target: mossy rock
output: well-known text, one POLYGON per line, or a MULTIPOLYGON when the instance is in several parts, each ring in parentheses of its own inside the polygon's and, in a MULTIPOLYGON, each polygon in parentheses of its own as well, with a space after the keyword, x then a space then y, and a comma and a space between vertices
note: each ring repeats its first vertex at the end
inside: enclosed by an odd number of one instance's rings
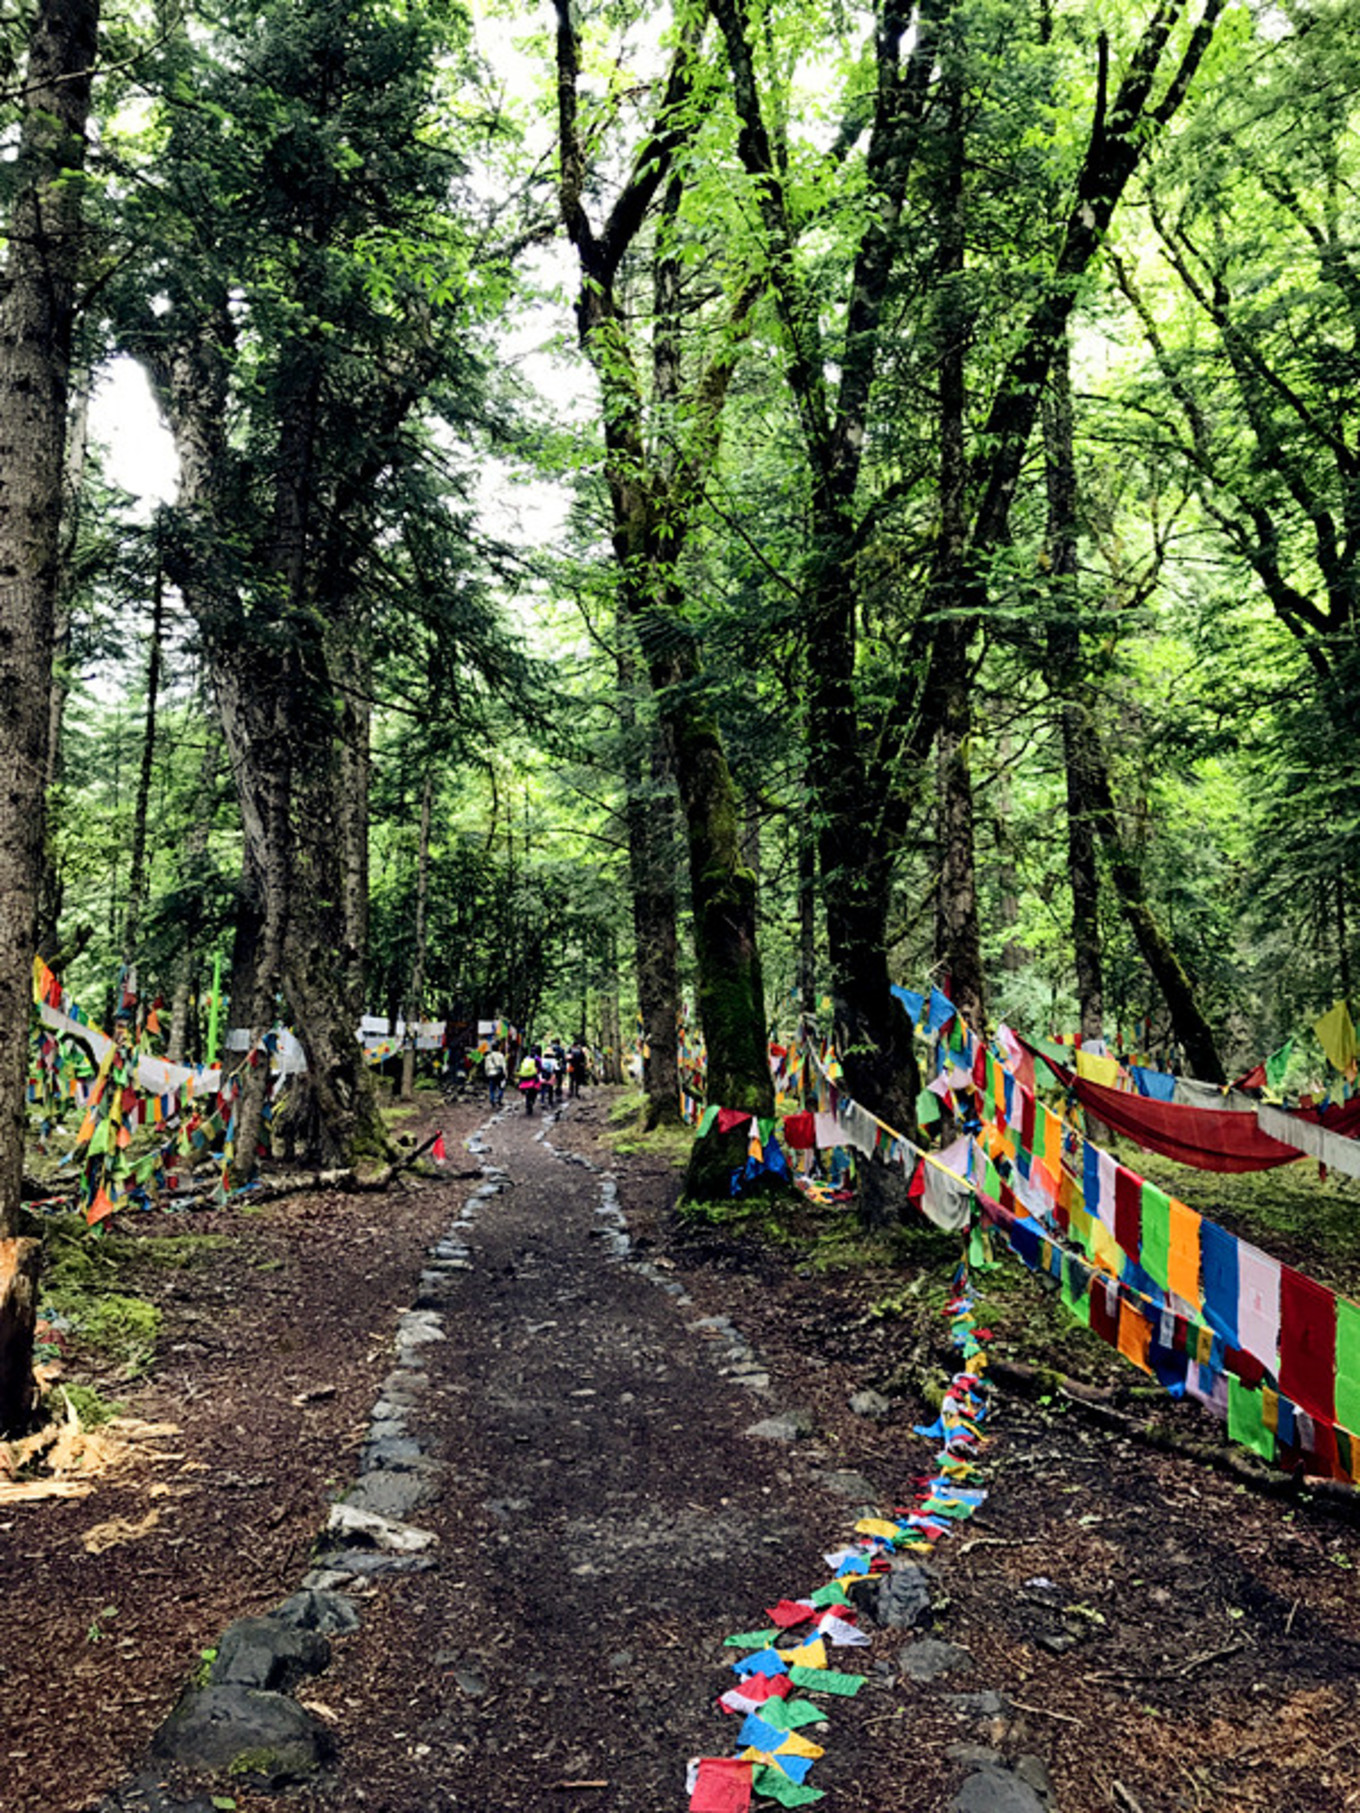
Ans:
POLYGON ((204 1774, 226 1774, 260 1783, 271 1791, 314 1777, 336 1754, 330 1729, 319 1719, 285 1694, 232 1685, 188 1688, 155 1738, 152 1747, 155 1758, 204 1774))

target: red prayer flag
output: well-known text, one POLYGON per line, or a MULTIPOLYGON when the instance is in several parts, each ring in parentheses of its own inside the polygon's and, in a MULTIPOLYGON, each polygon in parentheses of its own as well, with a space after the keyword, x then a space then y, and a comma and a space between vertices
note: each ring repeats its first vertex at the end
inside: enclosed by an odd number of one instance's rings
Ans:
POLYGON ((813 1616, 815 1608, 810 1601, 797 1602, 787 1599, 782 1599, 774 1606, 767 1608, 767 1614, 772 1624, 781 1629, 787 1629, 805 1621, 813 1616))
POLYGON ((717 1117, 717 1129, 720 1134, 726 1133, 749 1122, 753 1118, 749 1112, 720 1108, 717 1117))
POLYGON ((432 1157, 438 1162, 444 1162, 447 1157, 447 1152, 443 1133, 441 1130, 437 1135, 431 1149, 432 1157))
POLYGON ((1115 1197, 1114 1234, 1116 1242, 1123 1251, 1136 1261, 1141 1255, 1141 1213, 1142 1179, 1121 1165, 1115 1165, 1115 1197))
POLYGON ((751 1802, 753 1764, 735 1759, 721 1758, 701 1758, 699 1762, 694 1788, 690 1800, 690 1813, 747 1813, 751 1802))
POLYGON ((1329 1422, 1335 1421, 1335 1377, 1336 1301, 1333 1293, 1288 1265, 1280 1268, 1280 1390, 1314 1418, 1329 1422))
POLYGON ((792 1150, 806 1150, 813 1149, 815 1145, 815 1115, 810 1112, 802 1112, 797 1114, 786 1116, 783 1123, 785 1144, 792 1150))

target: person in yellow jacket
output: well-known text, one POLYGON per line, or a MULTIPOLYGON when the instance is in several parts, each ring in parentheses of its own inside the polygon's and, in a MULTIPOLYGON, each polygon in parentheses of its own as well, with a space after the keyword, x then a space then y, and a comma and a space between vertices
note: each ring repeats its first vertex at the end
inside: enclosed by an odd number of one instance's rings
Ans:
POLYGON ((533 1052, 525 1054, 518 1067, 516 1082, 525 1102, 526 1115, 532 1116, 541 1081, 540 1074, 538 1048, 534 1048, 533 1052))

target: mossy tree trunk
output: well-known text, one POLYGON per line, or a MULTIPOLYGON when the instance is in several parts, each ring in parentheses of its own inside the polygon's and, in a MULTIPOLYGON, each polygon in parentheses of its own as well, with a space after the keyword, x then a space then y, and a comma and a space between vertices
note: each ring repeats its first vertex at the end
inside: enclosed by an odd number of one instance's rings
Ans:
POLYGON ((0 1248, 0 1434, 22 1429, 30 1413, 36 1280, 34 1243, 19 1238, 33 970, 44 865, 44 789, 48 772, 54 618, 61 574, 61 519, 68 390, 82 219, 80 181, 99 16, 98 0, 41 0, 29 13, 28 55, 21 86, 22 117, 14 159, 7 167, 6 255, 0 290, 0 1248))

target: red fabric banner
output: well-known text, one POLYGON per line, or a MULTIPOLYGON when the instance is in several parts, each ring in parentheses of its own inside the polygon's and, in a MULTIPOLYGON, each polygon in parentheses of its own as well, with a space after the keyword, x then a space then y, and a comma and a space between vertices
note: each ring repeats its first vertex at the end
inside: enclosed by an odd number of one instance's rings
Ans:
POLYGON ((1201 1170, 1232 1173, 1266 1169, 1296 1161, 1303 1155, 1297 1150, 1261 1132, 1252 1113, 1200 1108, 1174 1103, 1163 1103, 1075 1077, 1071 1082, 1080 1103, 1105 1124, 1145 1148, 1201 1170))

